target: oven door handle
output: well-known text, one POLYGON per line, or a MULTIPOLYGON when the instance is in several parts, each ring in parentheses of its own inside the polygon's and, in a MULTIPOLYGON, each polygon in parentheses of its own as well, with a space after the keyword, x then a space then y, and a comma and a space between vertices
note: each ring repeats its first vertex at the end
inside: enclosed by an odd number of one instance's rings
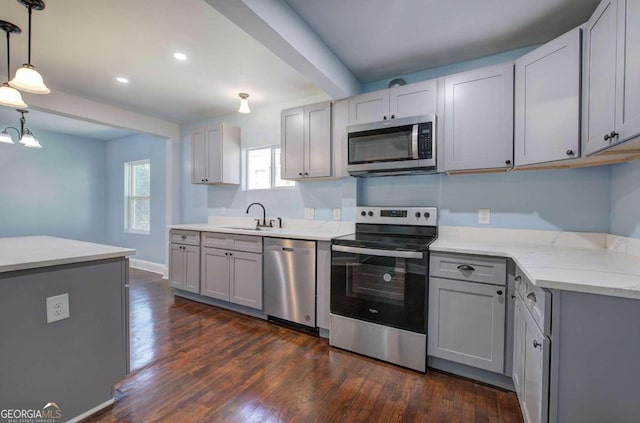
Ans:
POLYGON ((417 259, 421 259, 425 256, 423 252, 406 251, 390 250, 384 250, 367 248, 346 246, 340 245, 332 245, 332 250, 334 251, 358 254, 364 254, 368 255, 389 257, 398 258, 417 259))

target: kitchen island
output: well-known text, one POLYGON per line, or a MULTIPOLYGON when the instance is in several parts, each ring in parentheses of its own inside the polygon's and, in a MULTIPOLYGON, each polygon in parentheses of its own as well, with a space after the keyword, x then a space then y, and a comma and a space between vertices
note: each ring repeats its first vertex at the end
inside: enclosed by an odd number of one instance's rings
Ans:
POLYGON ((0 288, 3 294, 0 301, 0 409, 42 411, 46 406, 61 421, 76 421, 112 403, 114 396, 113 385, 126 377, 129 365, 128 298, 128 256, 135 254, 135 250, 44 236, 0 238, 0 288), (55 403, 56 411, 48 403, 55 403))

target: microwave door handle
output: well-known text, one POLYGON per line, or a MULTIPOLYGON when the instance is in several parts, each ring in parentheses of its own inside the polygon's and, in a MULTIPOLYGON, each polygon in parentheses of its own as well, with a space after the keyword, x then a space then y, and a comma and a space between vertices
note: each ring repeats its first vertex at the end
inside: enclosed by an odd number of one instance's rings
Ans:
POLYGON ((418 142, 418 132, 419 126, 418 124, 414 124, 412 128, 411 140, 412 144, 412 158, 415 160, 419 159, 418 142))

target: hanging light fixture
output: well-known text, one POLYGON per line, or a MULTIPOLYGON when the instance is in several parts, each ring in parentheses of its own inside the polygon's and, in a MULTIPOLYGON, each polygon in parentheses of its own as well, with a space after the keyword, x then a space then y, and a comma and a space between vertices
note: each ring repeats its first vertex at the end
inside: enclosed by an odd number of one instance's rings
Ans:
MULTIPOLYGON (((9 86, 7 80, 0 88, 0 105, 16 108, 24 108, 28 107, 26 103, 23 100, 19 91, 14 88, 9 86)), ((12 33, 21 34, 21 29, 17 26, 4 20, 0 20, 0 29, 6 32, 7 58, 7 70, 8 80, 10 77, 11 72, 10 61, 10 34, 12 33)))
POLYGON ((17 109, 18 112, 21 113, 20 124, 20 129, 13 127, 6 127, 0 134, 0 143, 16 144, 7 130, 14 130, 18 135, 20 144, 26 147, 35 148, 42 148, 41 144, 33 134, 26 126, 26 122, 25 113, 29 113, 27 110, 17 109))
POLYGON ((45 8, 45 4, 43 0, 18 0, 18 2, 27 7, 28 11, 28 62, 16 71, 15 77, 9 82, 10 86, 25 92, 39 94, 49 94, 50 90, 46 86, 41 75, 40 74, 31 63, 31 28, 32 10, 42 10, 45 8))
POLYGON ((238 112, 241 113, 246 114, 251 113, 251 111, 249 107, 248 100, 249 94, 245 93, 239 93, 240 101, 240 106, 238 112))

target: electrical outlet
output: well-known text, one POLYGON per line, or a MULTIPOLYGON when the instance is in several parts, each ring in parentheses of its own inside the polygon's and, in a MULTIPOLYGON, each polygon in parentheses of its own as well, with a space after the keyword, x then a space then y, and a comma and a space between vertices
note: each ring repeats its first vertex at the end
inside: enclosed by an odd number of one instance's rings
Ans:
POLYGON ((304 208, 304 219, 314 219, 314 208, 304 208))
POLYGON ((341 220, 341 209, 339 208, 334 208, 333 211, 333 220, 341 220))
POLYGON ((61 320, 66 319, 70 317, 69 301, 69 297, 67 293, 60 295, 46 298, 47 323, 52 323, 61 320))
POLYGON ((491 223, 491 210, 487 208, 482 208, 484 209, 478 209, 478 224, 483 224, 487 225, 491 223))

